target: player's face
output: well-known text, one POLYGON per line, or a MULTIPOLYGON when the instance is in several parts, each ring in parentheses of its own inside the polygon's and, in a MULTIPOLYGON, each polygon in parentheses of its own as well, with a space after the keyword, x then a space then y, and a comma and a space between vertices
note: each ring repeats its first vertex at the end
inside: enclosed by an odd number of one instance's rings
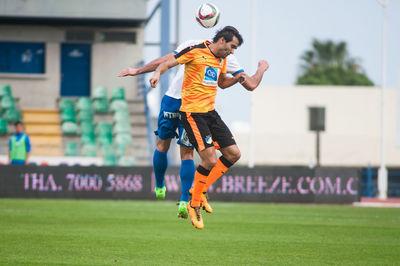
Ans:
POLYGON ((236 49, 238 48, 239 44, 239 43, 238 39, 234 36, 232 40, 233 41, 228 42, 224 42, 222 46, 221 53, 221 57, 224 58, 225 58, 231 54, 233 54, 236 49))
POLYGON ((17 124, 16 127, 16 133, 18 134, 23 132, 23 126, 21 124, 17 124))

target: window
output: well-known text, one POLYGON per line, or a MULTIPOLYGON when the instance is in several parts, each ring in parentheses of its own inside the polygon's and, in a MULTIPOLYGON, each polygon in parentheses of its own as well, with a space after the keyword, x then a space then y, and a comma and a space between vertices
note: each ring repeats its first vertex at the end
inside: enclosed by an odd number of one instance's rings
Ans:
POLYGON ((136 42, 136 32, 103 32, 101 36, 103 38, 101 38, 103 42, 126 42, 135 44, 136 42))
POLYGON ((45 70, 45 44, 43 43, 10 42, 0 42, 0 73, 10 73, 33 74, 43 74, 45 70))
POLYGON ((321 107, 309 107, 309 130, 314 131, 324 131, 325 129, 325 108, 321 107))
POLYGON ((95 35, 93 31, 66 31, 66 41, 86 42, 93 42, 95 38, 95 35))

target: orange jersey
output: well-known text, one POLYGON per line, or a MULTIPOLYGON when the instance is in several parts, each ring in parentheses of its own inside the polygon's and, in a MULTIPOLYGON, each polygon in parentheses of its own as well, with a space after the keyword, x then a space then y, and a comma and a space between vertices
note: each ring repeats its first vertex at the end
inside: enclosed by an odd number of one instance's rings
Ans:
POLYGON ((182 103, 179 111, 188 112, 203 113, 214 110, 215 100, 217 92, 218 78, 221 73, 226 73, 226 59, 218 58, 212 53, 208 46, 211 42, 207 41, 184 49, 179 53, 175 55, 175 57, 179 64, 185 64, 185 70, 182 88, 182 103))

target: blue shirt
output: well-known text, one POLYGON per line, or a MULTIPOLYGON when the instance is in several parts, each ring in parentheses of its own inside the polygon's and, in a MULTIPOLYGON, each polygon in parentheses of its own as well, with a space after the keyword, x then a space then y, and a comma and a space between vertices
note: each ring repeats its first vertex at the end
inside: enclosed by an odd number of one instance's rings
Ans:
MULTIPOLYGON (((30 140, 28 135, 26 135, 25 140, 26 148, 28 154, 31 150, 30 140)), ((11 164, 25 164, 25 161, 17 160, 12 160, 11 164)), ((16 136, 16 140, 19 141, 22 137, 24 133, 23 132, 21 133, 13 135, 16 136)), ((9 151, 11 151, 11 137, 9 140, 9 151)))

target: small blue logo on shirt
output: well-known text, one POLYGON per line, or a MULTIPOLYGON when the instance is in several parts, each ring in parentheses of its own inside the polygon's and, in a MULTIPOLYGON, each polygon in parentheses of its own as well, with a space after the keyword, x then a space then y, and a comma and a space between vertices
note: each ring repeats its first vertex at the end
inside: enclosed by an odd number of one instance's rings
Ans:
POLYGON ((211 67, 207 67, 206 66, 205 71, 203 82, 204 85, 217 86, 218 74, 219 70, 220 69, 211 67))
POLYGON ((211 144, 213 141, 211 136, 207 136, 205 139, 205 140, 207 144, 211 144))

